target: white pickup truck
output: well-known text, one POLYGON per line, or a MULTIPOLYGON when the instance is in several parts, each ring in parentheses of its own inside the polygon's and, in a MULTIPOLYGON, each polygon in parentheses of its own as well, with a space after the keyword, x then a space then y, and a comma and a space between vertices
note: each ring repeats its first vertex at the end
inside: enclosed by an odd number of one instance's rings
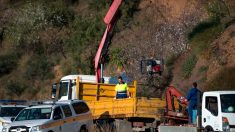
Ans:
POLYGON ((84 101, 78 100, 69 100, 65 101, 61 101, 53 103, 34 106, 29 107, 22 110, 15 119, 11 119, 14 121, 11 124, 3 128, 2 132, 83 132, 92 131, 93 129, 93 122, 91 113, 87 105, 84 101))
POLYGON ((0 131, 2 131, 3 127, 11 123, 11 118, 17 116, 18 113, 23 109, 27 107, 28 106, 20 105, 0 105, 0 131))

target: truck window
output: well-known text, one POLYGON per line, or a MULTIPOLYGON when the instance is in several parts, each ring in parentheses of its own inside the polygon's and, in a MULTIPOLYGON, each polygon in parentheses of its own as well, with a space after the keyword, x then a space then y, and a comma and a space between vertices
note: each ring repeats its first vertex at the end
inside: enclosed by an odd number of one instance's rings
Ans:
POLYGON ((54 121, 55 120, 62 119, 63 115, 62 117, 62 112, 60 108, 61 107, 56 107, 58 108, 55 108, 53 116, 54 121))
POLYGON ((67 96, 68 94, 69 83, 67 82, 62 82, 60 83, 59 92, 59 98, 58 96, 59 100, 62 96, 67 96))
POLYGON ((221 108, 222 112, 227 113, 235 113, 235 94, 222 94, 220 95, 221 103, 221 108))
POLYGON ((217 116, 218 114, 218 104, 217 97, 213 97, 210 96, 206 97, 206 109, 212 113, 213 115, 217 116))
POLYGON ((63 105, 62 108, 65 115, 65 117, 69 117, 72 116, 72 113, 70 108, 69 105, 63 105))
POLYGON ((15 120, 15 121, 30 120, 45 119, 50 119, 51 111, 52 111, 51 108, 29 108, 31 109, 26 109, 22 110, 15 120))
POLYGON ((77 103, 73 103, 72 105, 76 113, 76 114, 80 114, 85 113, 89 111, 89 107, 84 103, 83 102, 79 102, 77 103))
POLYGON ((0 110, 0 117, 14 117, 24 108, 26 107, 2 107, 0 110))

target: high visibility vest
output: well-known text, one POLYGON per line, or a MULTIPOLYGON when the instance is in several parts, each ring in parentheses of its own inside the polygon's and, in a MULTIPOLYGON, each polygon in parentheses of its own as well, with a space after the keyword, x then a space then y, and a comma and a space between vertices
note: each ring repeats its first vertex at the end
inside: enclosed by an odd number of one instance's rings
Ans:
POLYGON ((128 90, 129 89, 127 83, 123 83, 125 84, 117 84, 115 88, 115 91, 118 92, 124 92, 128 90))

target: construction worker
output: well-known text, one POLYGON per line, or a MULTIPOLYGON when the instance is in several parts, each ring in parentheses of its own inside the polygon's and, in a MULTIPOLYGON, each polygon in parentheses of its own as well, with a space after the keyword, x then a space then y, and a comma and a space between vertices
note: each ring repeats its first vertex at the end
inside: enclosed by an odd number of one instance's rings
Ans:
MULTIPOLYGON (((194 120, 195 118, 193 116, 193 111, 196 110, 197 110, 197 104, 198 98, 198 94, 201 94, 201 92, 197 87, 197 83, 195 82, 193 82, 192 87, 189 91, 187 95, 187 99, 189 102, 188 112, 189 116, 189 124, 195 123, 194 122, 193 118, 194 120)), ((195 114, 194 116, 196 116, 195 114)))
POLYGON ((124 82, 121 76, 118 77, 118 82, 120 82, 116 85, 115 89, 116 95, 115 99, 128 98, 129 97, 130 99, 129 93, 128 89, 129 90, 127 83, 124 82))

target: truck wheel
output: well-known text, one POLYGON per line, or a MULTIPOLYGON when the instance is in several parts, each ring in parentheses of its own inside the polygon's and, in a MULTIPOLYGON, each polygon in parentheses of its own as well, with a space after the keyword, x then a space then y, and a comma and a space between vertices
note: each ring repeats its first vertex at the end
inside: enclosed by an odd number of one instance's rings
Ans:
POLYGON ((79 132, 88 132, 88 131, 85 126, 82 126, 79 132))
POLYGON ((214 132, 212 127, 210 126, 206 126, 204 130, 204 132, 214 132))

